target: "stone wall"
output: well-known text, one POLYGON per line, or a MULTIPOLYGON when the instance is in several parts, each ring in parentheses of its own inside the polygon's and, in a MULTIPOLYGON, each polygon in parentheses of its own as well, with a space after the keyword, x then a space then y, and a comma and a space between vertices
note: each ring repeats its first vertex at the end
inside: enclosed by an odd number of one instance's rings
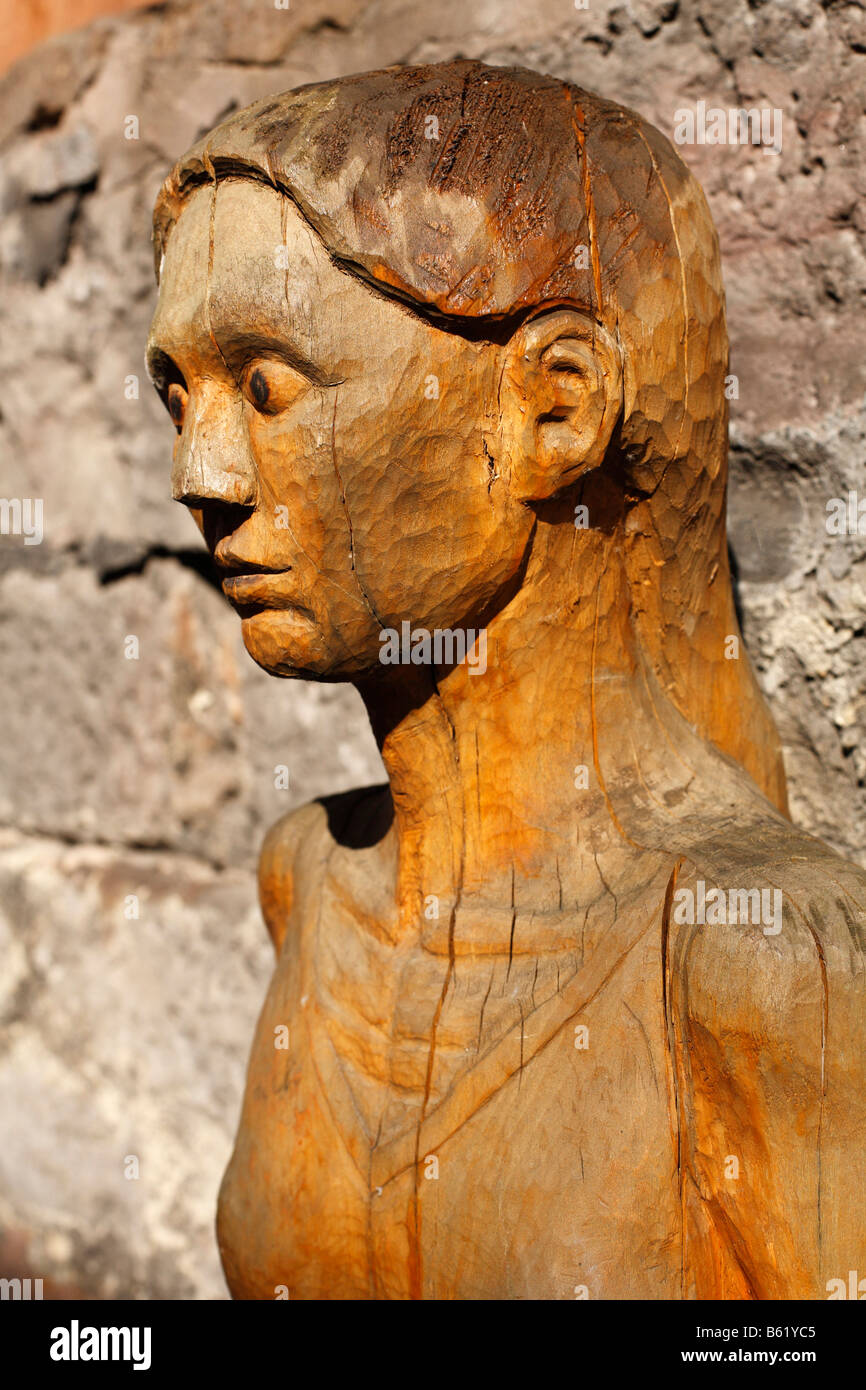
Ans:
POLYGON ((232 1142, 251 1031, 269 972, 269 949, 256 907, 253 866, 264 828, 281 812, 316 795, 381 778, 378 755, 354 690, 271 681, 243 653, 236 619, 212 584, 192 520, 168 498, 171 428, 143 372, 143 347, 155 297, 149 234, 153 195, 176 156, 228 111, 270 92, 360 69, 459 56, 538 67, 635 107, 672 136, 678 108, 771 107, 783 112, 782 153, 737 145, 684 145, 682 153, 703 183, 720 231, 726 276, 733 373, 731 534, 746 641, 783 736, 795 820, 866 864, 866 535, 828 535, 826 501, 866 492, 864 390, 866 24, 861 3, 755 0, 592 0, 581 10, 568 0, 445 0, 433 7, 394 0, 294 0, 286 11, 265 0, 169 1, 43 44, 0 81, 0 448, 3 496, 44 499, 44 542, 0 535, 0 1164, 0 1274, 29 1273, 97 1297, 224 1297, 212 1230, 217 1185, 232 1142), (290 767, 290 789, 276 790, 274 768, 290 767))
POLYGON ((89 23, 99 17, 143 6, 148 0, 0 0, 0 31, 3 40, 0 52, 0 71, 4 71, 31 49, 51 36, 89 23))

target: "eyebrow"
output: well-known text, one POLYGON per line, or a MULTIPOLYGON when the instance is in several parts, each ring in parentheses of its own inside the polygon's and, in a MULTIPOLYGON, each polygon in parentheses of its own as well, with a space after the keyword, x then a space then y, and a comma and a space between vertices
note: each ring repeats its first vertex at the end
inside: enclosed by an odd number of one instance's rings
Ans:
MULTIPOLYGON (((295 345, 279 338, 259 332, 228 328, 221 333, 217 347, 228 366, 235 372, 257 356, 266 356, 280 360, 309 379, 314 384, 325 389, 342 384, 345 378, 323 370, 295 345)), ((148 375, 160 391, 174 380, 183 381, 183 376, 172 354, 157 343, 148 348, 146 358, 148 375)))
POLYGON ((323 369, 291 342, 261 332, 239 330, 230 326, 219 334, 217 345, 227 363, 234 368, 244 365, 255 356, 265 356, 281 360, 320 387, 331 387, 341 384, 345 379, 323 369))

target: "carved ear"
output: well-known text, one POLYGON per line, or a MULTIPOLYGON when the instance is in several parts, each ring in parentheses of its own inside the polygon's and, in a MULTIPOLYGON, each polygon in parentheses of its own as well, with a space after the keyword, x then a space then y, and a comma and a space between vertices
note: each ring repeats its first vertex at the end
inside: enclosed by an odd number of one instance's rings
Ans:
POLYGON ((533 318, 520 327, 507 345, 500 395, 502 441, 515 495, 521 500, 544 500, 601 464, 622 406, 622 381, 619 349, 607 331, 577 311, 559 308, 533 318))

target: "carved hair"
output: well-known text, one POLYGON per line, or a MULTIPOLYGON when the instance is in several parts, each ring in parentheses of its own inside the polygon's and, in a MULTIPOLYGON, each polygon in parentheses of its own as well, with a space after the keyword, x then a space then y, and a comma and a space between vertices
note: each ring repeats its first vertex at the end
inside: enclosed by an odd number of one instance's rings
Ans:
POLYGON ((725 533, 728 344, 717 237, 702 191, 665 137, 637 114, 550 76, 463 60, 349 76, 268 98, 230 117, 186 153, 163 185, 153 216, 157 274, 168 237, 192 190, 239 176, 269 184, 292 201, 340 266, 447 327, 497 338, 528 313, 553 305, 571 304, 606 328, 621 349, 624 409, 610 451, 628 498, 623 540, 636 630, 661 687, 700 733, 745 766, 771 800, 786 807, 779 743, 746 659, 725 660, 725 637, 739 633, 731 591, 725 533))

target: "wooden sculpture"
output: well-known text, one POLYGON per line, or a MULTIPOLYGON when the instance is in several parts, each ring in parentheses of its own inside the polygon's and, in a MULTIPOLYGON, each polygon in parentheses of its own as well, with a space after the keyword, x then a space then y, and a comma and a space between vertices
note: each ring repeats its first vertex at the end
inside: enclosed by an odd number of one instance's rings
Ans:
POLYGON ((368 707, 390 784, 324 799, 287 815, 268 833, 260 863, 261 904, 278 958, 254 1043, 237 1143, 219 1195, 218 1238, 232 1294, 259 1299, 822 1298, 866 1262, 861 1170, 866 1136, 865 875, 788 821, 780 747, 739 640, 726 551, 727 341, 717 238, 701 191, 665 138, 636 114, 549 76, 457 61, 354 76, 289 92, 231 116, 183 157, 161 190, 154 219, 160 296, 149 345, 150 370, 177 427, 172 495, 192 509, 219 566, 251 657, 273 675, 355 683, 368 707))

